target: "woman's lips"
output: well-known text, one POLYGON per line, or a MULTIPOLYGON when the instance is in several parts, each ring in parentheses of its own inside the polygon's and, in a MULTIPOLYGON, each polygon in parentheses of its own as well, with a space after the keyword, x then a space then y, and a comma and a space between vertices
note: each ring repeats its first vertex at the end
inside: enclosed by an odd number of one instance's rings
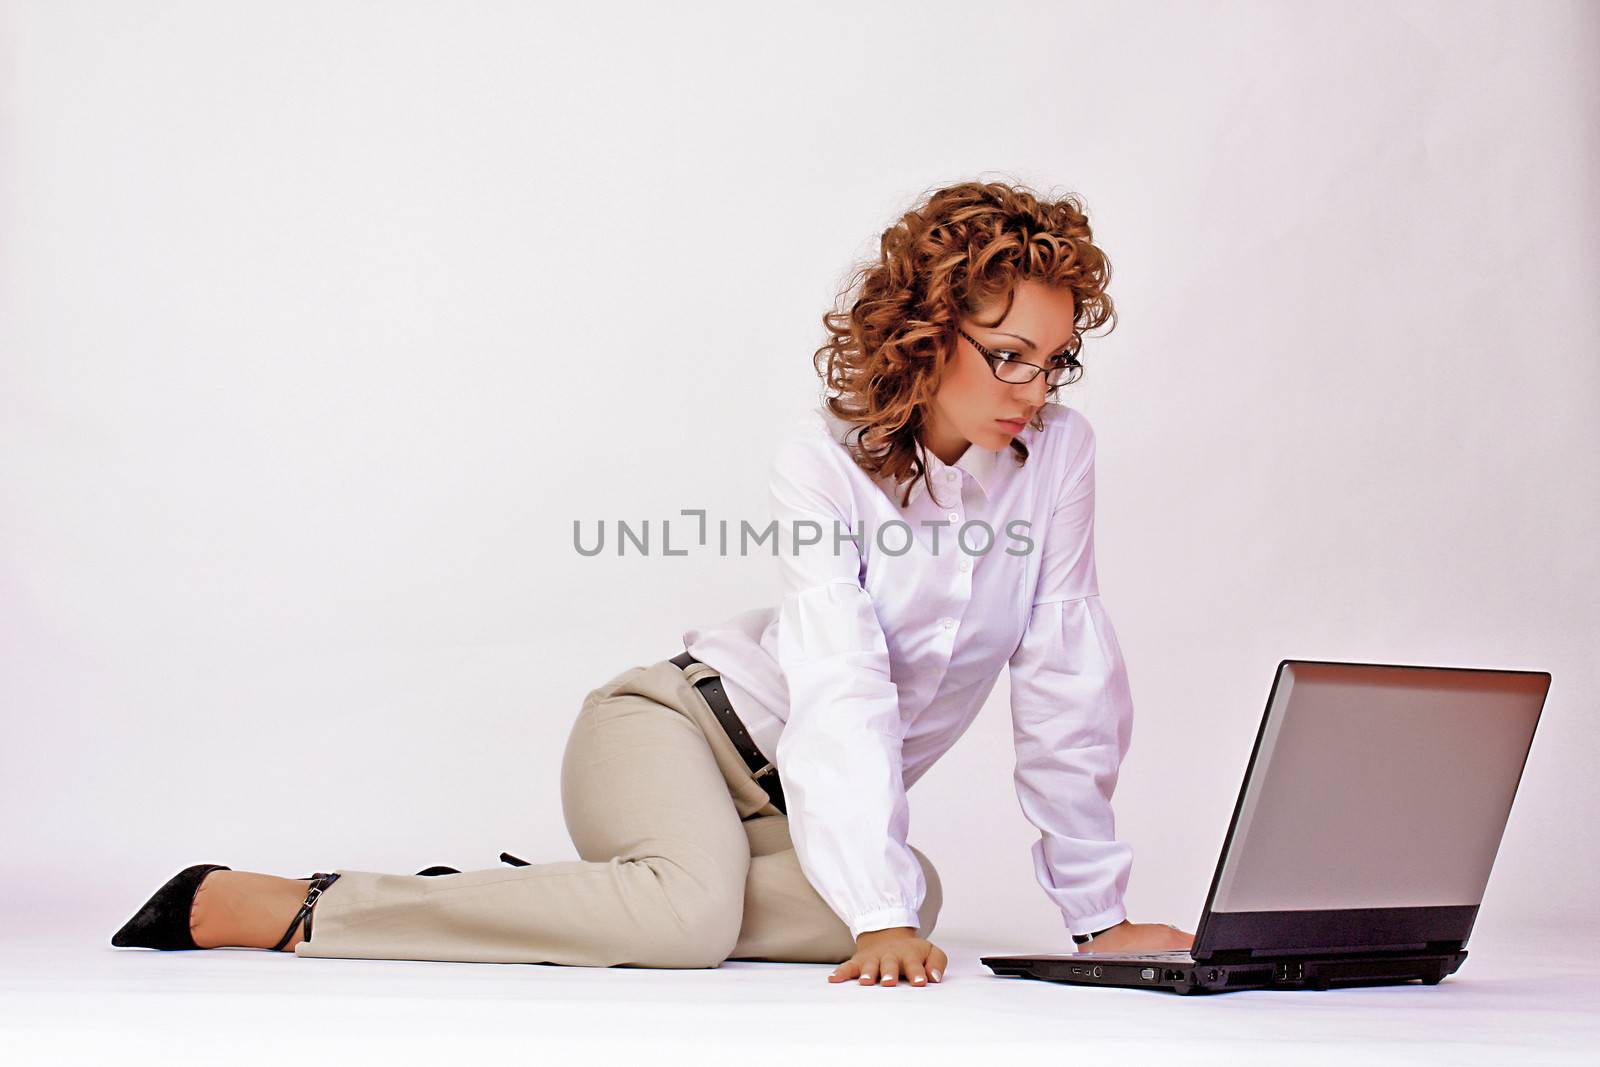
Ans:
POLYGON ((1013 434, 1018 434, 1024 429, 1026 424, 1025 420, 996 420, 997 423, 1013 434))

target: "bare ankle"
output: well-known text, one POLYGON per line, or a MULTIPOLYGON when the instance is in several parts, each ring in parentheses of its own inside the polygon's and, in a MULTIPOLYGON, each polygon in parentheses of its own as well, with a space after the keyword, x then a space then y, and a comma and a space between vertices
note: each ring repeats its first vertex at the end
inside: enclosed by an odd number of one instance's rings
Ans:
MULTIPOLYGON (((278 943, 287 927, 297 914, 310 883, 305 881, 246 871, 212 871, 205 877, 196 893, 190 916, 191 937, 200 948, 229 947, 271 948, 278 943)), ((290 951, 303 939, 301 923, 283 950, 290 951)))

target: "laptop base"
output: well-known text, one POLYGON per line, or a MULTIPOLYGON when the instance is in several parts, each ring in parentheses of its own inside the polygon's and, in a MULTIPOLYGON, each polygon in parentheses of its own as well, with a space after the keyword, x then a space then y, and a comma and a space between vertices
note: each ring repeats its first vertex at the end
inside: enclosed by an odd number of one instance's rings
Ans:
POLYGON ((1303 957, 1233 961, 1198 961, 1183 958, 1141 957, 1136 954, 1005 955, 980 957, 980 961, 998 975, 1072 984, 1157 989, 1184 994, 1227 992, 1249 989, 1322 990, 1345 987, 1403 984, 1416 981, 1432 986, 1456 971, 1467 956, 1466 949, 1445 956, 1433 955, 1365 957, 1303 957))

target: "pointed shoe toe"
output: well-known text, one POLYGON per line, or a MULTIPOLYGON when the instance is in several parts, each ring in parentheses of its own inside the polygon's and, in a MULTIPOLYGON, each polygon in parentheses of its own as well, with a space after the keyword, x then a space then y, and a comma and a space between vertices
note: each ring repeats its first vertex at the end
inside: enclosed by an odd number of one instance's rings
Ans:
POLYGON ((114 947, 143 947, 164 950, 198 949, 190 933, 190 917, 194 899, 202 881, 212 871, 233 869, 224 865, 198 864, 184 869, 167 881, 110 939, 114 947))

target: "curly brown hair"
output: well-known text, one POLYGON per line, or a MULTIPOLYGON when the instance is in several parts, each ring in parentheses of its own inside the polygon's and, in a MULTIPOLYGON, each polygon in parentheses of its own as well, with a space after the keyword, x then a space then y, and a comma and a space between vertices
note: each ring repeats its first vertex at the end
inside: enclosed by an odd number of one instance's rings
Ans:
MULTIPOLYGON (((853 426, 847 441, 853 459, 871 475, 903 483, 902 508, 918 476, 932 489, 916 441, 951 354, 958 321, 1000 296, 1008 315, 1017 283, 1027 277, 1071 289, 1075 308, 1074 343, 1088 330, 1116 320, 1107 290, 1112 268, 1103 251, 1094 244, 1082 201, 1072 193, 1047 201, 1022 185, 968 181, 928 191, 879 238, 879 256, 857 266, 832 309, 821 318, 830 338, 813 356, 829 410, 853 426)), ((1009 443, 1018 465, 1026 463, 1028 448, 1015 436, 1009 443)), ((1080 380, 1083 365, 1075 358, 1066 385, 1080 380)), ((1042 429, 1042 407, 1031 424, 1042 429)))

